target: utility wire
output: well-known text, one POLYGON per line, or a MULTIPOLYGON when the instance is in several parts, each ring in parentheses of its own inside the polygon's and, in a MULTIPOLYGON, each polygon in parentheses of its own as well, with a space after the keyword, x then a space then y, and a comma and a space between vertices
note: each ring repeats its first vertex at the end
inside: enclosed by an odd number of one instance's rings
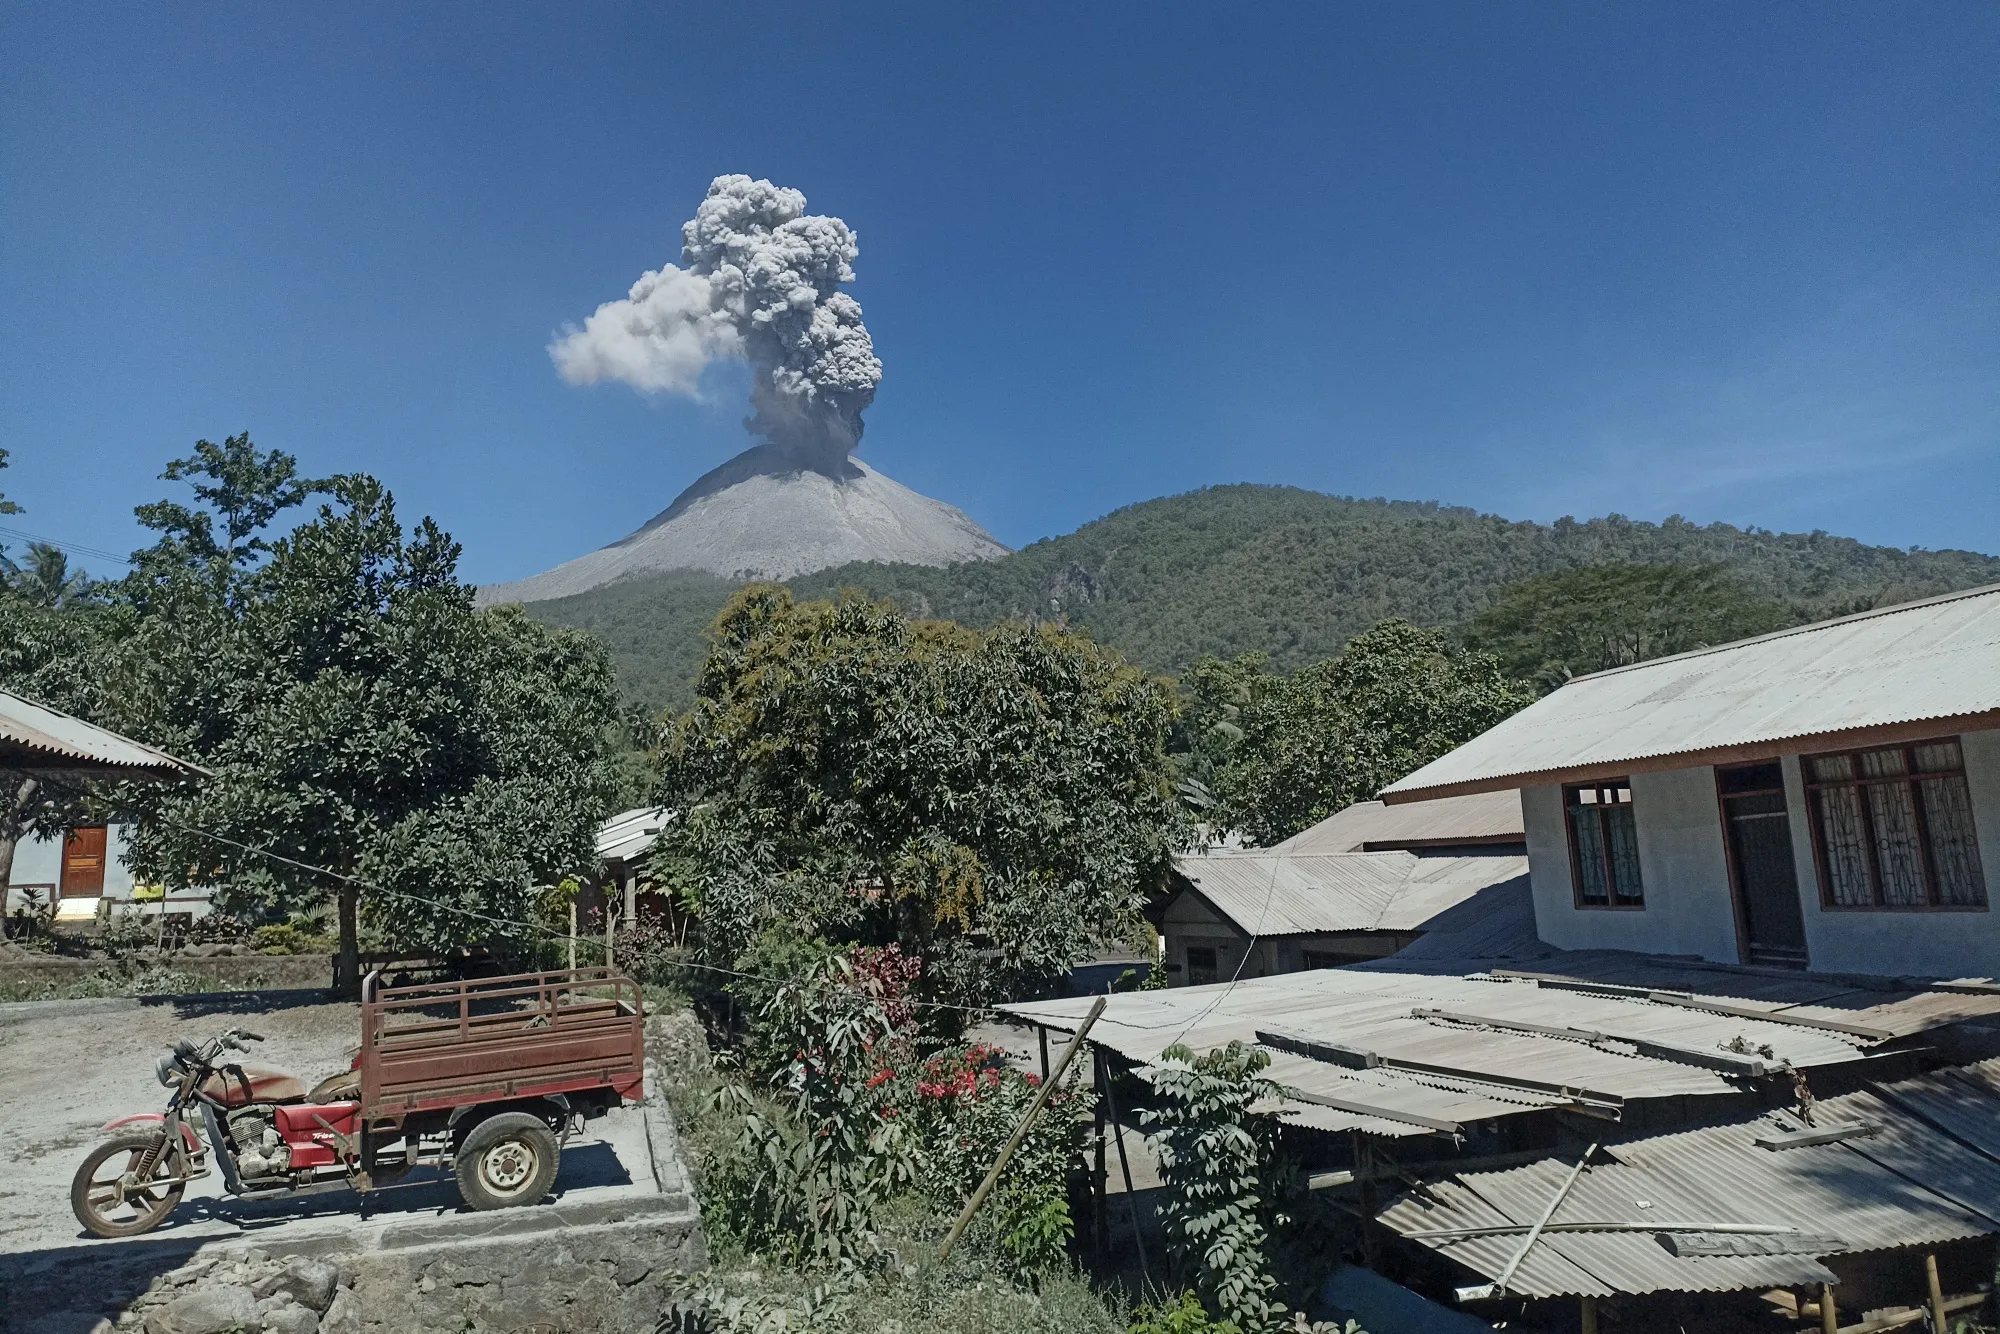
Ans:
MULTIPOLYGON (((565 943, 574 940, 606 952, 609 965, 611 951, 596 937, 569 936, 536 922, 500 917, 414 895, 389 890, 370 882, 239 841, 157 814, 152 817, 157 822, 268 859, 356 886, 373 894, 457 914, 471 920, 492 925, 510 926, 541 934, 551 940, 565 943)), ((775 985, 783 984, 781 979, 693 961, 676 961, 675 966, 775 985)), ((950 1010, 972 1014, 987 1014, 991 1007, 966 1006, 943 1002, 906 999, 900 1003, 919 1008, 950 1010)))
POLYGON ((109 561, 129 566, 135 565, 129 558, 106 550, 37 535, 6 525, 0 525, 0 535, 28 541, 58 548, 70 553, 98 560, 109 561))

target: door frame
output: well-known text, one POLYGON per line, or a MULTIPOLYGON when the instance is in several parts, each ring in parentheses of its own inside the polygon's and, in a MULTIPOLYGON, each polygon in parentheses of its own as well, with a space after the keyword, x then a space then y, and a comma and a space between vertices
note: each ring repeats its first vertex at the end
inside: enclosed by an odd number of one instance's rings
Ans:
MULTIPOLYGON (((1744 889, 1740 881, 1727 801, 1729 794, 1723 792, 1722 776, 1725 771, 1775 764, 1779 765, 1781 782, 1778 790, 1784 795, 1787 834, 1793 833, 1789 786, 1784 783, 1783 755, 1766 759, 1739 761, 1711 766, 1719 831, 1735 921, 1738 963, 1747 966, 1752 964, 1747 907, 1744 889)), ((1807 960, 1803 970, 1811 970, 1811 938, 1805 937, 1807 960)), ((1801 924, 1803 928, 1805 905, 1802 898, 1800 904, 1801 924)), ((1796 881, 1796 854, 1794 876, 1796 881)))

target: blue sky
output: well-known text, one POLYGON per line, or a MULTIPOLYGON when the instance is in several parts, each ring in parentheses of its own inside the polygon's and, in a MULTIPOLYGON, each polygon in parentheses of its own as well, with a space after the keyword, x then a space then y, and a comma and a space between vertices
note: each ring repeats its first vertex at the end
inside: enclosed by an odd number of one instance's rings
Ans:
POLYGON ((370 470, 465 541, 468 578, 521 577, 624 534, 745 443, 741 376, 714 375, 702 403, 563 384, 544 350, 551 336, 666 260, 712 175, 741 171, 793 186, 860 232, 858 297, 887 371, 861 452, 890 476, 960 506, 1011 545, 1062 532, 1120 505, 1207 484, 1249 481, 1464 504, 1522 519, 1622 513, 1838 532, 1893 545, 2000 547, 2000 9, 1989 4, 859 5, 103 5, 15 0, 0 23, 0 442, 14 454, 0 488, 29 507, 15 527, 121 552, 139 543, 131 506, 167 492, 157 473, 196 438, 246 429, 317 471, 370 470))

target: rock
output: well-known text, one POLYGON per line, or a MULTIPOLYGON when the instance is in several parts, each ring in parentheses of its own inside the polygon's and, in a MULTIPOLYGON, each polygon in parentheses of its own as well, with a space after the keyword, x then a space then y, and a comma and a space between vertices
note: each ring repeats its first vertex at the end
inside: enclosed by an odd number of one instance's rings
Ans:
POLYGON ((310 1307, 297 1303, 287 1303, 261 1317, 264 1334, 317 1334, 321 1326, 320 1318, 310 1307))
POLYGON ((364 1326, 359 1303, 350 1291, 342 1289, 336 1292, 328 1308, 317 1324, 318 1334, 363 1334, 364 1326))
POLYGON ((217 1285, 197 1289, 152 1312, 146 1320, 147 1334, 225 1334, 233 1329, 248 1330, 257 1322, 256 1300, 248 1288, 235 1285, 217 1285))
POLYGON ((260 1299, 283 1293, 319 1313, 327 1310, 340 1279, 338 1266, 324 1260, 302 1257, 293 1257, 286 1260, 281 1269, 253 1284, 251 1290, 260 1299))

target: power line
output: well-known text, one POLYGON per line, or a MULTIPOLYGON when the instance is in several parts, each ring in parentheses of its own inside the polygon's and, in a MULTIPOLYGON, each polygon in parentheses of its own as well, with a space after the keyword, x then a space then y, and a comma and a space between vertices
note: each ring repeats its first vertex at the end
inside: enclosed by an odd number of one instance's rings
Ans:
POLYGON ((58 548, 69 553, 97 560, 109 561, 129 566, 135 563, 128 557, 105 550, 38 535, 6 525, 0 525, 0 535, 58 548))
MULTIPOLYGON (((364 880, 251 845, 157 814, 153 818, 159 822, 198 836, 291 866, 353 885, 376 895, 458 914, 473 921, 494 925, 515 927, 538 933, 552 941, 568 943, 573 940, 607 952, 607 963, 611 963, 609 947, 594 937, 572 937, 535 922, 496 916, 418 896, 388 890, 364 880)), ((779 986, 785 980, 708 964, 684 960, 672 965, 779 986)), ((907 999, 899 1003, 921 1008, 942 1009, 972 1014, 986 1014, 991 1007, 967 1006, 935 1001, 907 999)))

